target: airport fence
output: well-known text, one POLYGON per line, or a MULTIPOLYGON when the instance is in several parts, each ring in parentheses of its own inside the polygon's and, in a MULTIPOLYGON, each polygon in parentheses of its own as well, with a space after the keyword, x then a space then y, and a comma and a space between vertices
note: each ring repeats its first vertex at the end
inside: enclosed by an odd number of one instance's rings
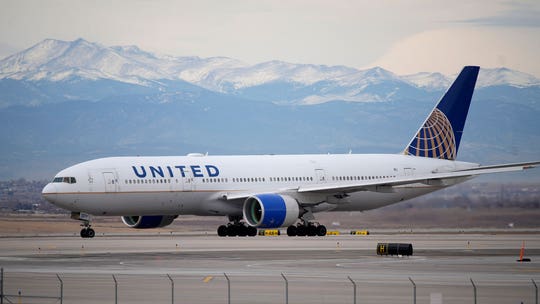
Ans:
POLYGON ((355 279, 349 276, 342 279, 327 277, 320 278, 281 274, 271 275, 231 275, 227 273, 203 276, 193 274, 178 276, 150 274, 113 274, 109 275, 72 273, 61 274, 39 273, 5 273, 3 267, 0 271, 0 304, 45 303, 116 303, 173 303, 304 303, 426 303, 435 304, 450 303, 538 303, 538 287, 535 280, 526 281, 503 282, 481 285, 471 278, 467 280, 440 282, 424 279, 416 280, 410 277, 386 282, 375 277, 368 279, 355 279))

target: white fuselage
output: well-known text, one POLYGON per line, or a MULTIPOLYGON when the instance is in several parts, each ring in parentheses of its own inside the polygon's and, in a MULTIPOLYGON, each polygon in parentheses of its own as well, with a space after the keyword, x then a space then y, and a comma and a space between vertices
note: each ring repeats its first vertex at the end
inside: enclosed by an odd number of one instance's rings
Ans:
POLYGON ((419 183, 393 187, 393 191, 358 191, 341 196, 324 192, 302 193, 297 191, 300 187, 318 184, 338 185, 367 180, 380 181, 391 181, 402 177, 467 169, 478 165, 463 162, 389 154, 345 154, 341 155, 278 155, 242 156, 206 156, 202 155, 169 157, 115 157, 92 160, 75 165, 58 173, 54 182, 49 183, 43 190, 44 197, 58 206, 74 212, 81 212, 97 215, 225 215, 242 216, 242 201, 223 199, 228 195, 242 194, 283 193, 294 197, 300 205, 311 206, 313 212, 324 211, 361 211, 380 207, 422 195, 467 180, 460 178, 444 184, 425 184, 419 183))

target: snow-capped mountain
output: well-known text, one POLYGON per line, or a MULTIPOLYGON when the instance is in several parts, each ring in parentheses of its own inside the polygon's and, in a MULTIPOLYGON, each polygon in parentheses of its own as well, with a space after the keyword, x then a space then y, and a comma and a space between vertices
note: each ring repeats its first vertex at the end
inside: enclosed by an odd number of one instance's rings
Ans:
MULTIPOLYGON (((391 101, 397 98, 412 98, 418 96, 420 92, 443 91, 449 86, 455 75, 447 76, 437 73, 420 73, 412 75, 399 76, 379 67, 363 70, 342 66, 333 66, 289 63, 280 61, 272 61, 250 65, 234 59, 223 57, 202 58, 198 57, 178 57, 154 54, 141 50, 135 46, 117 46, 109 47, 80 39, 73 41, 64 41, 47 39, 26 50, 8 57, 0 61, 0 80, 9 79, 33 83, 41 81, 56 82, 109 80, 146 87, 158 88, 163 92, 167 91, 167 81, 183 81, 210 91, 244 97, 250 99, 289 104, 316 104, 337 100, 357 102, 391 101)), ((540 86, 540 80, 531 75, 504 68, 496 69, 481 69, 478 82, 478 88, 504 85, 516 87, 540 86)), ((78 96, 69 96, 76 100, 78 96)))
POLYGON ((478 86, 480 87, 497 86, 508 85, 516 87, 523 87, 536 86, 540 85, 540 80, 532 75, 518 71, 513 70, 506 68, 497 68, 493 69, 481 69, 478 78, 478 86))
POLYGON ((448 77, 440 73, 421 72, 416 74, 406 75, 402 76, 402 79, 408 81, 418 87, 423 88, 430 90, 443 90, 449 87, 452 80, 448 77))
POLYGON ((68 80, 74 77, 93 80, 100 79, 107 79, 136 84, 147 85, 152 81, 163 79, 174 80, 182 79, 191 82, 197 82, 211 71, 227 68, 244 66, 241 62, 229 58, 219 57, 204 59, 197 57, 182 57, 160 56, 143 51, 135 46, 120 46, 108 47, 80 39, 70 42, 48 39, 24 51, 6 58, 0 62, 0 79, 10 79, 36 81, 42 80, 55 81, 61 81, 68 80))
MULTIPOLYGON (((540 85, 540 80, 532 75, 518 71, 513 70, 506 68, 495 68, 491 69, 487 68, 481 68, 476 86, 479 88, 495 86, 504 86, 523 87, 536 86, 540 85)), ((433 90, 441 90, 446 89, 457 75, 446 76, 440 73, 434 73, 423 72, 415 74, 402 76, 401 78, 410 82, 418 87, 433 90)))

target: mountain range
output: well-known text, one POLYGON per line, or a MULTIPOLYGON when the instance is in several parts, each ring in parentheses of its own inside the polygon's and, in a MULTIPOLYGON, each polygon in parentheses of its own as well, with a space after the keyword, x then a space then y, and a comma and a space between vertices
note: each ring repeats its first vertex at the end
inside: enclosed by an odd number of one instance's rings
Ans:
MULTIPOLYGON (((412 75, 398 75, 379 67, 362 70, 344 66, 330 66, 272 61, 251 65, 226 57, 179 57, 150 53, 133 46, 106 46, 81 39, 70 41, 47 39, 25 50, 0 60, 0 179, 19 177, 34 178, 50 177, 59 169, 78 161, 107 155, 146 154, 179 154, 191 152, 230 153, 343 153, 351 149, 355 152, 399 152, 456 76, 437 73, 420 73, 412 75)), ((531 75, 506 68, 481 69, 460 155, 466 159, 483 163, 540 159, 540 124, 537 118, 540 113, 540 80, 531 75)))
MULTIPOLYGON (((271 61, 253 65, 248 65, 238 60, 224 57, 201 58, 197 57, 177 57, 153 54, 142 50, 135 46, 117 46, 109 47, 79 39, 71 42, 47 39, 26 50, 8 57, 0 61, 0 80, 13 80, 32 84, 46 82, 72 84, 83 81, 99 81, 108 80, 162 92, 171 91, 170 82, 184 82, 210 91, 281 104, 314 104, 332 101, 372 102, 397 100, 411 95, 415 97, 426 91, 440 91, 448 87, 455 75, 446 76, 439 73, 422 73, 400 76, 378 67, 365 70, 360 70, 348 67, 290 63, 279 61, 271 61)), ((478 87, 509 86, 521 88, 540 85, 540 79, 528 74, 504 68, 482 69, 478 81, 478 87)), ((45 100, 39 96, 47 98, 50 93, 44 92, 38 86, 33 88, 36 95, 24 100, 2 99, 0 106, 8 106, 16 104, 31 104, 45 100)), ((84 94, 66 94, 54 96, 54 100, 100 100, 102 95, 93 96, 84 94)))

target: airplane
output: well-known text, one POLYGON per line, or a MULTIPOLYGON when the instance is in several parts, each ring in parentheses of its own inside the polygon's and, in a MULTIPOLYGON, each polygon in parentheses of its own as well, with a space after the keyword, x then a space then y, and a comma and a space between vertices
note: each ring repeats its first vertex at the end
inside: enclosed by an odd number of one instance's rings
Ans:
POLYGON ((149 157, 113 157, 96 159, 77 164, 61 171, 43 189, 42 196, 52 204, 71 211, 71 218, 82 221, 80 237, 91 238, 96 235, 90 224, 90 216, 120 216, 128 227, 141 229, 163 227, 172 223, 179 215, 228 216, 229 223, 218 227, 218 236, 255 236, 258 229, 287 227, 287 236, 325 236, 328 229, 315 220, 314 213, 326 211, 364 211, 400 202, 460 183, 482 174, 523 170, 536 167, 540 161, 485 166, 456 160, 467 115, 479 71, 479 66, 465 66, 401 153, 393 154, 356 154, 212 156, 194 153, 183 156, 149 157))

